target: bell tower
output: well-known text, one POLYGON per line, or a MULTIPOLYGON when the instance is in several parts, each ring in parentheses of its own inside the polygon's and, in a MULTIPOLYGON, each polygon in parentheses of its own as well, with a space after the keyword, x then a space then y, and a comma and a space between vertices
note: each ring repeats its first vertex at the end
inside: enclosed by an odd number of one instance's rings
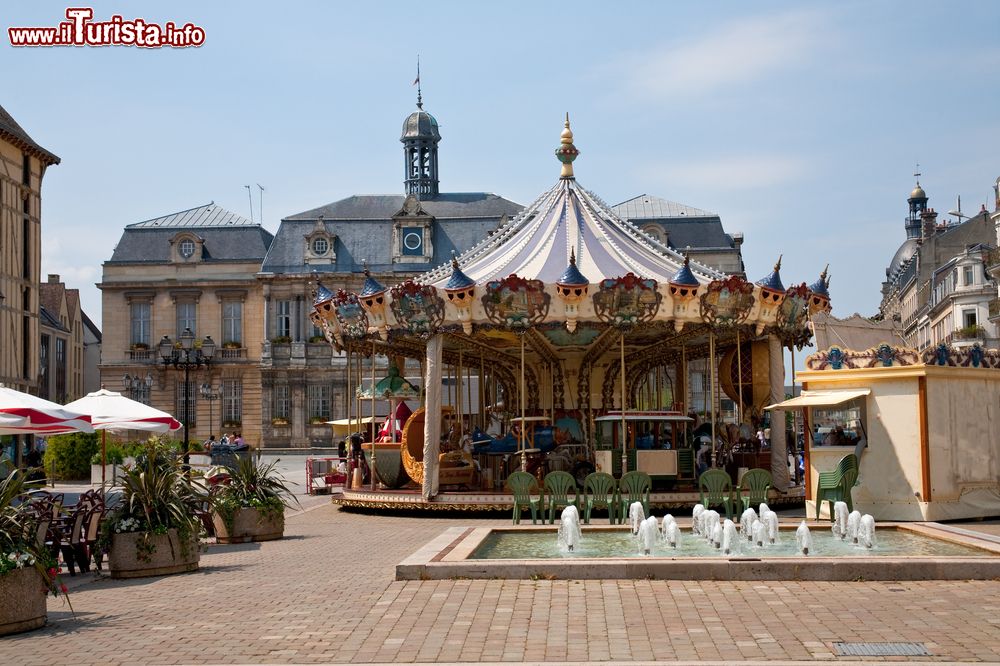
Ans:
MULTIPOLYGON (((906 235, 907 239, 914 238, 921 238, 923 232, 922 223, 922 215, 927 209, 928 197, 917 179, 915 188, 912 190, 908 199, 909 213, 905 223, 906 235)), ((920 173, 919 168, 915 171, 914 176, 919 179, 920 173)))
POLYGON ((437 196, 439 192, 438 144, 441 138, 437 121, 431 114, 423 110, 419 71, 419 66, 416 82, 418 87, 417 110, 410 114, 404 122, 400 141, 404 144, 405 194, 412 194, 421 199, 429 199, 437 196))

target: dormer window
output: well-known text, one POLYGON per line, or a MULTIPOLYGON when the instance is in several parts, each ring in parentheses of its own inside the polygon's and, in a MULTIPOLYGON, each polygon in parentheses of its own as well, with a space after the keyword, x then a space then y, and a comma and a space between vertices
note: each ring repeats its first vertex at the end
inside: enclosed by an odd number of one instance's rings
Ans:
POLYGON ((194 255, 195 249, 195 243, 190 239, 186 239, 180 242, 179 249, 179 253, 183 258, 188 259, 194 255))
POLYGON ((402 209, 393 216, 394 222, 392 246, 394 263, 429 263, 433 256, 433 224, 434 218, 424 211, 417 196, 411 194, 405 198, 402 209))
POLYGON ((204 239, 189 231, 182 231, 170 239, 172 261, 179 263, 192 263, 199 262, 203 259, 204 253, 204 239))
POLYGON ((313 265, 333 265, 336 261, 336 253, 335 248, 336 236, 328 231, 324 221, 321 216, 315 223, 310 233, 304 236, 305 245, 304 252, 305 263, 313 265))

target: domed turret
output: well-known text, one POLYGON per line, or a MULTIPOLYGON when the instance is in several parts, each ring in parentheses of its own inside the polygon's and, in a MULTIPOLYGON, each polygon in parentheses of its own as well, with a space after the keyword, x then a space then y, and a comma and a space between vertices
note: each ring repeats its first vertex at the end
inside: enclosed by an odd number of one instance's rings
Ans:
POLYGON ((761 297, 764 304, 774 307, 783 301, 785 294, 785 289, 780 277, 781 259, 780 255, 778 260, 774 266, 772 272, 755 283, 761 287, 761 297))
POLYGON ((362 306, 369 315, 372 323, 380 332, 384 340, 387 335, 387 323, 385 317, 385 287, 372 277, 366 263, 364 268, 365 280, 362 290, 357 296, 362 306))
POLYGON ((418 84, 417 110, 410 114, 404 121, 400 140, 404 145, 405 175, 405 194, 415 194, 422 198, 431 198, 439 195, 439 180, 437 144, 441 139, 437 120, 429 113, 423 110, 418 67, 417 86, 418 84))
POLYGON ((831 308, 829 291, 828 290, 830 282, 828 275, 828 270, 829 266, 827 265, 821 274, 818 281, 809 286, 810 294, 809 306, 810 316, 820 312, 830 312, 831 308))
POLYGON ((556 288, 557 294, 564 303, 567 329, 571 333, 575 331, 579 304, 587 295, 590 281, 581 273, 576 264, 575 249, 571 249, 569 264, 557 281, 556 288))
POLYGON ((455 306, 458 311, 459 320, 462 322, 463 330, 467 335, 471 335, 473 330, 472 321, 472 310, 475 294, 475 282, 461 270, 457 260, 453 255, 452 260, 452 273, 444 288, 448 301, 455 306))

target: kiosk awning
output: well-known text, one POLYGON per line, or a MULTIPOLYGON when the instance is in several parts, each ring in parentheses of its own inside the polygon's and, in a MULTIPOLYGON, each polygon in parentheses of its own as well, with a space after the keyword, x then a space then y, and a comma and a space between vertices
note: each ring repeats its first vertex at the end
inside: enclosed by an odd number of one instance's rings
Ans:
POLYGON ((788 409, 819 406, 829 406, 836 405, 871 394, 870 389, 841 389, 839 390, 804 390, 799 396, 765 407, 766 410, 777 409, 788 409))

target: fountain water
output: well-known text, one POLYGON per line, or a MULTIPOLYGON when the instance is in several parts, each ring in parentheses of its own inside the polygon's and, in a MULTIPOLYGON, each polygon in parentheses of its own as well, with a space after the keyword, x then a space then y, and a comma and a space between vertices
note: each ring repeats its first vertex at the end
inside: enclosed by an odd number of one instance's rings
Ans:
POLYGON ((846 503, 842 501, 838 501, 834 503, 834 521, 832 527, 833 534, 841 539, 845 538, 847 531, 848 508, 846 503))
POLYGON ((850 513, 847 520, 846 533, 847 538, 853 543, 857 544, 859 539, 858 538, 859 529, 862 515, 859 511, 855 510, 850 513))
POLYGON ((666 514, 663 519, 661 525, 660 529, 661 533, 661 540, 667 541, 668 528, 670 524, 676 524, 675 520, 671 514, 666 514))
POLYGON ((859 526, 858 535, 859 542, 867 548, 871 548, 874 546, 875 520, 870 514, 866 514, 861 517, 859 526))
POLYGON ((752 508, 747 508, 742 514, 740 520, 740 532, 746 540, 750 541, 752 536, 751 529, 752 525, 758 518, 757 512, 752 508))
POLYGON ((798 549, 802 552, 803 555, 808 555, 812 544, 811 533, 804 519, 796 530, 796 541, 798 549))
POLYGON ((769 510, 764 517, 764 525, 765 523, 769 543, 773 545, 777 543, 777 540, 780 533, 779 526, 778 515, 774 512, 769 510))
POLYGON ((766 503, 760 503, 758 510, 758 514, 761 518, 763 523, 763 516, 768 513, 772 511, 766 503))
POLYGON ((646 555, 650 554, 658 539, 659 531, 657 520, 654 516, 651 516, 641 521, 638 531, 638 536, 641 552, 646 555))
POLYGON ((706 509, 702 504, 698 503, 693 507, 692 514, 692 533, 696 535, 701 535, 701 518, 706 509))
POLYGON ((712 528, 712 533, 710 541, 712 545, 716 548, 721 548, 723 536, 723 528, 721 523, 715 522, 712 528))
POLYGON ((753 543, 759 547, 763 546, 765 538, 767 535, 767 527, 759 520, 755 520, 752 525, 751 530, 751 539, 753 543))
MULTIPOLYGON (((713 510, 708 510, 703 514, 702 521, 702 535, 709 541, 714 543, 715 530, 718 526, 721 530, 720 516, 719 513, 713 510)), ((721 541, 721 531, 720 532, 720 543, 721 541)))
POLYGON ((559 530, 558 531, 558 541, 561 552, 573 552, 577 544, 581 541, 582 537, 580 525, 579 513, 577 507, 570 505, 563 509, 561 513, 559 530))
POLYGON ((681 544, 681 532, 676 522, 670 522, 665 529, 665 541, 673 548, 678 548, 681 544))
POLYGON ((727 518, 723 524, 722 533, 722 547, 725 554, 731 554, 735 550, 737 543, 737 529, 735 523, 731 520, 727 518))
POLYGON ((629 508, 629 520, 631 529, 633 534, 638 534, 641 523, 645 520, 645 516, 643 506, 640 502, 633 502, 629 508))

